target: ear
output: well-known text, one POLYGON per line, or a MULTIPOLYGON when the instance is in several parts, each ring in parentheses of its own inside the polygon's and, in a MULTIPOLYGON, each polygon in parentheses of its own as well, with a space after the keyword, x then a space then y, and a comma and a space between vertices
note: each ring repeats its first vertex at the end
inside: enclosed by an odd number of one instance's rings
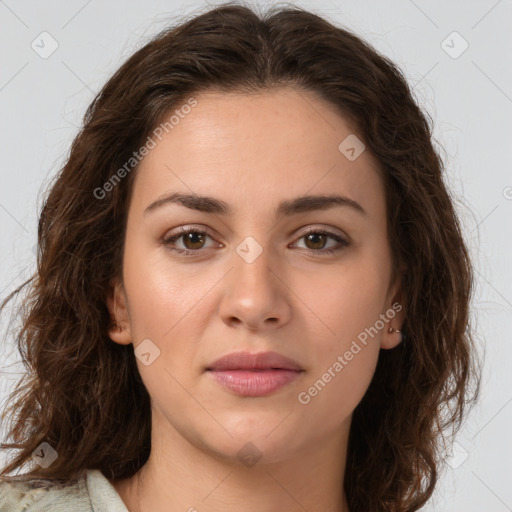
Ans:
POLYGON ((109 284, 106 300, 107 305, 111 318, 111 322, 108 328, 108 332, 109 336, 114 342, 125 345, 132 343, 132 339, 130 325, 130 319, 128 310, 126 297, 123 286, 119 283, 117 279, 112 279, 109 284))
POLYGON ((405 319, 405 313, 403 297, 400 280, 397 278, 393 286, 391 287, 386 300, 386 309, 384 313, 388 320, 381 338, 381 349, 393 349, 403 341, 402 327, 405 319))

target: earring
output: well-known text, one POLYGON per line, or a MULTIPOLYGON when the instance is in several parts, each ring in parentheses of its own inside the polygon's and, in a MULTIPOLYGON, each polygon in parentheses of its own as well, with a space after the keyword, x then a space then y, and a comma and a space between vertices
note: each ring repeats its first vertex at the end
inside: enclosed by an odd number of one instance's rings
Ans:
POLYGON ((402 334, 401 330, 392 328, 393 327, 389 327, 388 332, 391 333, 395 332, 400 333, 401 337, 401 341, 405 341, 406 337, 404 334, 402 334))

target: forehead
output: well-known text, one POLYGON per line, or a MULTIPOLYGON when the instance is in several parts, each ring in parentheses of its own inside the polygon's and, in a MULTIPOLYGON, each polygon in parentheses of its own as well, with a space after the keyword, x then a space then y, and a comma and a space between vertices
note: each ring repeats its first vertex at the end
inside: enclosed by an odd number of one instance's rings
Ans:
POLYGON ((244 93, 205 92, 194 96, 195 106, 180 111, 180 105, 175 105, 163 121, 178 111, 171 128, 164 132, 138 168, 132 200, 142 208, 158 196, 172 191, 229 198, 229 203, 251 204, 255 208, 285 199, 309 193, 320 194, 338 193, 348 196, 381 214, 384 207, 383 187, 377 161, 366 149, 354 160, 349 160, 339 147, 342 142, 358 135, 349 121, 337 111, 335 106, 310 92, 289 87, 250 94, 244 93))

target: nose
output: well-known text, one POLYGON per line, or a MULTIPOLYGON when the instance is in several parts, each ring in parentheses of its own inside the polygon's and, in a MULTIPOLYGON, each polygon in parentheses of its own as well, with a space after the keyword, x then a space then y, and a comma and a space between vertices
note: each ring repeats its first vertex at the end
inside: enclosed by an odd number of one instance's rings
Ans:
POLYGON ((291 315, 291 311, 289 299, 291 292, 275 258, 271 261, 269 250, 265 249, 253 260, 244 258, 237 253, 234 254, 233 259, 234 268, 229 272, 224 281, 224 288, 220 308, 220 314, 224 322, 230 327, 244 327, 249 330, 261 332, 281 327, 289 321, 291 315))

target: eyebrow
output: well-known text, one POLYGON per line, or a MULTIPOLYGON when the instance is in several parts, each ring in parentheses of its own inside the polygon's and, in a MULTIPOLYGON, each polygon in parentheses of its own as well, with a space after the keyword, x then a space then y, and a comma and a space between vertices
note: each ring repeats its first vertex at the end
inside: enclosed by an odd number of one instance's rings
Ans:
MULTIPOLYGON (((276 211, 276 217, 285 216, 290 216, 301 213, 330 209, 336 207, 348 207, 364 215, 368 215, 359 203, 354 200, 342 195, 308 195, 298 197, 291 200, 282 201, 279 205, 276 211)), ((169 204, 178 204, 193 210, 208 213, 223 215, 232 215, 232 208, 224 201, 208 196, 199 196, 195 194, 171 193, 157 199, 153 202, 145 209, 144 214, 154 211, 163 206, 169 204)))

